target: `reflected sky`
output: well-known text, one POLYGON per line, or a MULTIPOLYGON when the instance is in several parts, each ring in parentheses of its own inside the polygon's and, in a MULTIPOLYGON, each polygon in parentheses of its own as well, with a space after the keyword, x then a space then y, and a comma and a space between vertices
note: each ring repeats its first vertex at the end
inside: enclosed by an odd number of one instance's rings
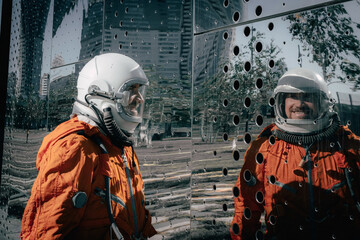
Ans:
MULTIPOLYGON (((241 26, 236 28, 236 37, 235 44, 243 44, 247 42, 248 38, 244 39, 244 35, 243 31, 245 26, 254 27, 258 32, 265 33, 266 37, 263 41, 269 43, 272 38, 276 46, 277 46, 282 50, 279 54, 279 58, 284 57, 289 70, 290 69, 300 67, 297 56, 300 48, 300 53, 306 57, 302 57, 302 67, 310 69, 322 74, 321 66, 314 62, 311 62, 311 58, 305 56, 310 52, 304 52, 301 41, 292 38, 291 34, 289 31, 289 20, 283 20, 283 17, 279 17, 247 25, 241 26), (267 25, 271 22, 274 23, 274 29, 270 32, 267 25)), ((350 82, 344 83, 334 80, 329 83, 329 90, 331 91, 333 98, 337 92, 355 93, 352 89, 353 83, 350 82)), ((343 4, 353 22, 360 23, 360 5, 353 2, 343 4)), ((360 30, 353 23, 354 35, 360 37, 360 30)), ((360 62, 351 56, 350 59, 355 62, 359 63, 360 62)), ((356 93, 360 93, 360 90, 357 90, 356 93)))

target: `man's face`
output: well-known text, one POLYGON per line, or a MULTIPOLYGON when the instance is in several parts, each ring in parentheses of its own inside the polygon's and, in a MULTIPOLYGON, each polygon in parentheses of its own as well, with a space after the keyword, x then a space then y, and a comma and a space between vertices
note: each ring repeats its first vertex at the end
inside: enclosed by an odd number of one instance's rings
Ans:
POLYGON ((130 94, 128 104, 128 108, 132 116, 136 116, 138 115, 138 111, 137 108, 138 108, 140 104, 144 103, 144 100, 142 95, 139 90, 140 86, 140 84, 135 84, 131 86, 129 90, 130 94))
POLYGON ((318 94, 314 93, 288 93, 285 99, 285 111, 287 118, 292 119, 315 119, 318 115, 318 103, 320 99, 319 98, 318 94))

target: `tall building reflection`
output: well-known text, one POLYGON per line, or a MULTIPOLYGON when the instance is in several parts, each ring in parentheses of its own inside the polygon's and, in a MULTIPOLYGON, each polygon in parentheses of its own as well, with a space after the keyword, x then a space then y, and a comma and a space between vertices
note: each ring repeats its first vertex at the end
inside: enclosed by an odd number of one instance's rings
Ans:
POLYGON ((147 118, 152 118, 153 122, 161 125, 153 128, 158 128, 157 132, 165 136, 175 135, 176 131, 189 133, 191 129, 185 130, 183 128, 190 128, 191 74, 192 25, 191 6, 191 1, 178 1, 172 0, 165 3, 156 1, 142 2, 137 3, 133 2, 127 2, 123 3, 119 2, 105 3, 104 42, 104 52, 120 52, 135 59, 146 71, 152 85, 150 86, 152 94, 147 96, 155 101, 159 100, 159 104, 153 104, 149 107, 154 114, 147 118))
POLYGON ((44 32, 49 9, 50 1, 46 0, 34 1, 29 1, 23 0, 20 2, 15 1, 15 5, 20 3, 22 14, 17 16, 21 18, 20 27, 19 55, 21 64, 19 78, 18 80, 20 84, 20 93, 27 97, 33 91, 38 93, 40 89, 42 59, 43 51, 44 32))

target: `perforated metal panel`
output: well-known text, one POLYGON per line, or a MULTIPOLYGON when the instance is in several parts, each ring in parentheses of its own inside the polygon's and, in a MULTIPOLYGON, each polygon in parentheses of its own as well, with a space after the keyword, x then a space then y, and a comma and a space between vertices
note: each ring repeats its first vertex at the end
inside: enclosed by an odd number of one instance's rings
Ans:
POLYGON ((150 82, 146 97, 144 119, 135 132, 135 149, 140 161, 140 166, 145 185, 146 207, 150 210, 154 226, 160 233, 150 239, 230 239, 230 224, 234 214, 234 197, 239 196, 239 189, 233 187, 243 165, 245 151, 263 128, 274 121, 273 99, 272 94, 279 78, 286 70, 299 67, 315 70, 324 76, 335 100, 342 124, 348 124, 353 133, 360 134, 359 117, 359 76, 360 6, 358 1, 279 1, 241 0, 237 1, 169 0, 165 1, 55 0, 30 1, 13 0, 6 116, 0 202, 0 239, 19 239, 21 218, 37 171, 35 164, 36 155, 43 138, 60 123, 69 118, 76 93, 76 82, 80 69, 95 55, 110 52, 122 53, 136 60, 143 68, 150 82))

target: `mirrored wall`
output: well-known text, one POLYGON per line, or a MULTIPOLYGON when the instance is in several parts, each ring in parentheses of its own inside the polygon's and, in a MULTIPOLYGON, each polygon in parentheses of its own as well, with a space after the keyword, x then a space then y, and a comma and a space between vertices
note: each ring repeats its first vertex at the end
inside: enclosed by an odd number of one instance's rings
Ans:
POLYGON ((36 156, 43 138, 59 124, 69 119, 76 94, 76 81, 81 68, 95 55, 110 52, 122 53, 136 60, 143 68, 150 82, 145 101, 144 119, 134 133, 135 149, 140 161, 140 167, 145 185, 146 207, 150 210, 154 226, 159 233, 150 239, 230 239, 230 222, 234 214, 234 199, 239 193, 234 186, 243 164, 244 154, 250 144, 266 126, 274 121, 273 99, 272 94, 280 76, 289 69, 300 67, 316 70, 326 79, 342 123, 349 126, 354 133, 360 135, 360 47, 360 1, 317 1, 243 0, 236 1, 174 0, 121 1, 99 0, 45 0, 37 1, 13 0, 5 130, 0 193, 0 239, 19 239, 22 214, 30 194, 32 185, 37 175, 36 156))

